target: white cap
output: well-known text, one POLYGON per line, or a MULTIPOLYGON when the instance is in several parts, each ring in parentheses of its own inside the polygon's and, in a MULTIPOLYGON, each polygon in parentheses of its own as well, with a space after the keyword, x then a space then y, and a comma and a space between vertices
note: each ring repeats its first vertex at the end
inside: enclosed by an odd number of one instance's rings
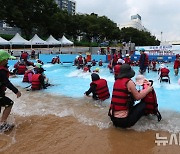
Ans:
POLYGON ((118 59, 117 63, 121 63, 124 64, 126 62, 122 59, 118 59))
POLYGON ((127 57, 129 57, 129 54, 126 54, 127 57))
POLYGON ((165 68, 166 67, 165 64, 161 64, 160 67, 161 68, 165 68))

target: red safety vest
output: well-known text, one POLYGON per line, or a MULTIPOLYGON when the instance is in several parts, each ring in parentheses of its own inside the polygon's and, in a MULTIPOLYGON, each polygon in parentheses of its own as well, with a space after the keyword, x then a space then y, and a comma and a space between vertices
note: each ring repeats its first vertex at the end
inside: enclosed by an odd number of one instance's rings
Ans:
POLYGON ((156 94, 154 90, 154 89, 146 95, 142 100, 142 101, 146 103, 145 112, 147 114, 156 114, 158 110, 158 107, 156 94))
POLYGON ((32 90, 40 90, 41 88, 41 84, 39 78, 41 75, 42 74, 33 74, 32 79, 32 88, 31 86, 32 90))
POLYGON ((110 96, 109 89, 108 88, 107 81, 104 79, 99 79, 99 80, 91 82, 90 87, 92 83, 93 83, 97 85, 96 88, 96 92, 95 92, 100 100, 104 101, 104 100, 109 98, 110 96))
POLYGON ((86 65, 83 69, 84 73, 85 72, 89 71, 89 69, 86 65))
POLYGON ((21 75, 24 74, 25 74, 26 69, 27 71, 26 65, 19 65, 17 69, 17 74, 21 75))
POLYGON ((82 57, 78 57, 78 64, 83 64, 83 58, 82 57))
POLYGON ((117 111, 128 110, 128 104, 127 104, 129 99, 131 99, 131 95, 129 94, 132 94, 128 91, 127 84, 130 80, 129 78, 120 78, 122 79, 117 79, 114 84, 113 89, 112 97, 111 102, 110 109, 111 109, 114 111, 112 112, 117 111))
POLYGON ((23 82, 29 82, 28 75, 30 73, 34 74, 33 71, 29 70, 27 70, 24 75, 23 80, 23 82))
POLYGON ((169 75, 168 76, 169 72, 169 69, 165 68, 161 68, 160 72, 161 70, 161 72, 160 76, 163 77, 168 77, 169 75))
POLYGON ((114 74, 117 75, 120 73, 120 67, 122 67, 118 64, 117 63, 114 67, 114 74))

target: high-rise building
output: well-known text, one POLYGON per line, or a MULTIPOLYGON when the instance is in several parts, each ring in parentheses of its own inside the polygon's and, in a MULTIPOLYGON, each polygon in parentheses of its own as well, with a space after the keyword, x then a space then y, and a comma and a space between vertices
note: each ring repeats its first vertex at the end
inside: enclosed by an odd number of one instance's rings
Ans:
POLYGON ((121 30, 124 26, 126 28, 130 27, 135 28, 139 30, 148 31, 142 24, 141 21, 141 16, 138 14, 134 15, 131 16, 131 21, 127 23, 123 24, 118 24, 118 26, 121 30))
POLYGON ((55 1, 59 8, 63 10, 67 10, 69 14, 75 14, 76 12, 76 2, 73 0, 55 0, 55 1))

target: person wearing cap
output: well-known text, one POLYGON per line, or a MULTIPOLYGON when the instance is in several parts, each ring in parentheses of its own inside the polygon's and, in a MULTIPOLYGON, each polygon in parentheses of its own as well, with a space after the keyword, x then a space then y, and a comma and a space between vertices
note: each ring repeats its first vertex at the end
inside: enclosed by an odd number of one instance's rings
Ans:
POLYGON ((122 59, 120 58, 119 58, 116 65, 115 64, 114 69, 113 73, 114 71, 114 76, 115 80, 116 80, 119 74, 121 65, 126 62, 122 59))
POLYGON ((101 80, 98 74, 94 73, 91 74, 92 83, 91 81, 89 90, 84 93, 86 97, 87 96, 90 96, 88 95, 92 93, 93 94, 92 97, 94 100, 99 100, 103 101, 109 98, 110 97, 109 90, 107 83, 107 81, 106 80, 101 78, 101 80))
POLYGON ((149 63, 149 59, 147 54, 145 53, 145 49, 144 48, 140 48, 140 55, 139 64, 140 70, 138 71, 142 74, 145 73, 149 63))
POLYGON ((125 63, 131 65, 131 60, 128 53, 127 55, 126 53, 126 57, 124 59, 125 63))
POLYGON ((145 111, 145 106, 146 106, 145 102, 141 102, 134 105, 134 103, 136 100, 140 100, 146 96, 152 89, 152 86, 149 85, 147 88, 142 91, 137 91, 135 83, 130 79, 135 76, 135 72, 134 71, 129 64, 122 64, 121 67, 120 72, 117 79, 114 84, 113 89, 111 102, 109 111, 108 115, 109 115, 115 127, 127 128, 132 126, 144 115, 145 111))
POLYGON ((33 66, 29 66, 28 65, 27 70, 24 75, 23 80, 23 82, 26 82, 31 83, 32 81, 32 77, 34 73, 33 69, 34 71, 34 67, 33 66))
POLYGON ((2 50, 0 50, 0 110, 1 108, 1 107, 5 107, 4 112, 3 110, 2 116, 0 122, 0 130, 2 130, 10 127, 11 125, 7 123, 7 119, 11 111, 12 107, 14 103, 11 99, 5 96, 5 92, 7 88, 11 90, 11 91, 17 95, 17 99, 18 98, 21 96, 21 92, 10 82, 8 78, 9 78, 9 71, 7 67, 7 63, 9 58, 11 58, 11 57, 6 51, 2 50))
POLYGON ((160 74, 160 78, 159 76, 160 82, 169 82, 170 84, 170 79, 169 74, 170 70, 164 65, 166 64, 161 64, 159 70, 158 69, 158 74, 160 74))

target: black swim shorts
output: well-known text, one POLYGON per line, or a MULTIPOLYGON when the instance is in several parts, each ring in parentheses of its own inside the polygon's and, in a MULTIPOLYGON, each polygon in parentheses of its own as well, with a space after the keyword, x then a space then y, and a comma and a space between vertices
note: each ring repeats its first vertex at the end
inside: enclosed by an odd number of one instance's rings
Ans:
POLYGON ((11 99, 5 96, 1 97, 0 98, 0 107, 8 107, 13 105, 14 103, 11 99))

